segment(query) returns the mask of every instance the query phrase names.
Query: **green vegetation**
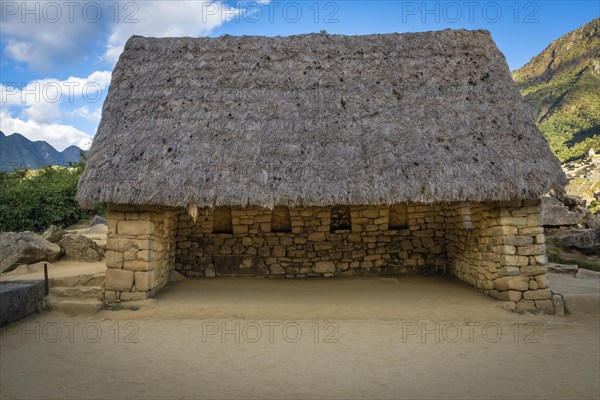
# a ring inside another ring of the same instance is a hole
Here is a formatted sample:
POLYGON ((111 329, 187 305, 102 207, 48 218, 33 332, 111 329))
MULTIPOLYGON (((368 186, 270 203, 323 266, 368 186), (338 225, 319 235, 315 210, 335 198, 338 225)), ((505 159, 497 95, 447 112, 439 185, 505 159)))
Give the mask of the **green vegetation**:
POLYGON ((599 214, 600 216, 600 201, 592 200, 594 201, 591 201, 588 207, 589 211, 595 214, 599 214))
POLYGON ((85 166, 83 160, 70 166, 69 168, 48 166, 38 170, 17 170, 9 173, 0 171, 0 231, 26 231, 43 232, 48 226, 53 225, 64 227, 80 222, 92 215, 105 213, 105 208, 102 204, 87 210, 80 208, 76 200, 77 184, 85 166))
POLYGON ((562 264, 575 264, 582 268, 600 272, 600 260, 596 259, 577 253, 567 253, 561 250, 552 240, 548 240, 546 244, 547 248, 547 255, 550 262, 562 264))
POLYGON ((600 17, 551 43, 544 51, 535 57, 526 65, 512 74, 526 101, 531 107, 536 117, 539 129, 545 134, 551 148, 562 163, 584 157, 591 146, 600 150, 600 58, 600 17))

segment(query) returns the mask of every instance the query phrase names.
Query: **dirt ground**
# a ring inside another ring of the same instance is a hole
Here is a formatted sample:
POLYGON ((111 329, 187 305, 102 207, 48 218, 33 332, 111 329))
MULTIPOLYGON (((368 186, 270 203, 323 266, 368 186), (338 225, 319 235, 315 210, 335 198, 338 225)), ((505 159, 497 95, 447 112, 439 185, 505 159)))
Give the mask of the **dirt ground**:
POLYGON ((241 279, 188 280, 170 285, 138 310, 105 310, 93 316, 72 317, 54 312, 40 314, 2 328, 0 350, 0 399, 73 399, 296 398, 516 399, 598 399, 600 395, 600 322, 597 316, 568 317, 516 315, 504 310, 499 303, 456 281, 425 277, 292 280, 280 279, 241 279))

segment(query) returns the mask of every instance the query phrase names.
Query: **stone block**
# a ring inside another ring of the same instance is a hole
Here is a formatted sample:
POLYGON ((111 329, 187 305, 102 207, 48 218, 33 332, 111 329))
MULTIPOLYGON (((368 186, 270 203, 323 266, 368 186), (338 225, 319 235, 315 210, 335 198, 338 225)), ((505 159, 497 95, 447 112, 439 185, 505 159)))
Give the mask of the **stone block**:
POLYGON ((517 254, 520 255, 525 256, 538 255, 542 255, 546 253, 546 246, 543 244, 539 245, 533 245, 518 247, 517 250, 517 254))
POLYGON ((139 292, 122 292, 120 295, 120 300, 123 301, 136 301, 145 300, 149 298, 149 292, 143 292, 137 291, 139 292))
POLYGON ((140 271, 134 273, 134 284, 137 291, 148 291, 153 289, 155 285, 154 278, 154 271, 150 271, 146 272, 140 271))
POLYGON ((502 277, 497 279, 493 281, 494 288, 500 291, 512 290, 525 291, 529 289, 529 278, 522 276, 508 276, 502 277))
POLYGON ((104 295, 104 300, 108 303, 116 303, 117 301, 117 291, 105 290, 104 295))
POLYGON ((530 236, 506 236, 502 238, 502 242, 507 245, 518 246, 524 246, 533 244, 533 238, 530 236))
POLYGON ((336 267, 334 262, 329 261, 318 261, 313 267, 313 272, 318 273, 332 273, 336 271, 336 267))
POLYGON ((545 235, 543 234, 539 234, 535 236, 535 243, 538 244, 545 244, 545 235))
POLYGON ((313 241, 320 242, 325 240, 326 237, 324 232, 313 232, 308 235, 308 239, 309 241, 313 241))
POLYGON ((498 269, 498 272, 499 276, 515 276, 520 274, 520 268, 511 266, 505 266, 507 267, 502 267, 498 269))
POLYGON ((527 267, 523 267, 519 270, 521 275, 530 276, 546 274, 548 271, 547 267, 543 266, 525 266, 527 267))
POLYGON ((516 250, 515 246, 509 245, 501 245, 503 246, 499 246, 498 251, 499 249, 500 254, 510 255, 514 255, 516 254, 516 250))
POLYGON ((535 300, 535 305, 537 309, 546 313, 553 314, 554 312, 554 308, 553 301, 550 299, 546 300, 535 300))
POLYGON ((248 233, 248 225, 244 225, 236 224, 237 225, 233 225, 232 230, 233 234, 238 235, 247 235, 248 233))
POLYGON ((374 209, 370 208, 362 211, 362 216, 368 218, 376 218, 380 216, 380 213, 378 209, 374 209))
POLYGON ((276 263, 269 266, 269 271, 271 275, 283 275, 285 274, 285 270, 281 267, 281 265, 277 263, 276 263))
POLYGON ((105 279, 105 289, 109 291, 129 292, 132 289, 134 281, 134 273, 135 272, 121 269, 112 269, 110 268, 106 270, 105 279))
POLYGON ((131 271, 147 271, 153 268, 150 262, 142 261, 124 261, 123 265, 123 269, 131 271))
POLYGON ((155 231, 155 225, 150 221, 139 221, 135 220, 133 221, 118 221, 117 226, 117 234, 125 236, 135 236, 152 235, 155 231))
POLYGON ((547 289, 532 290, 526 291, 523 295, 526 300, 549 300, 551 297, 550 289, 545 288, 547 289))
POLYGON ((524 256, 512 255, 502 255, 500 261, 502 265, 506 266, 510 266, 523 267, 528 265, 529 261, 528 257, 524 256))
POLYGON ((518 230, 516 227, 512 226, 497 226, 492 228, 492 234, 496 236, 508 236, 510 235, 515 236, 518 234, 518 230))
POLYGON ((286 250, 284 246, 277 245, 279 246, 273 246, 272 255, 274 257, 285 257, 286 253, 286 250))
POLYGON ((119 269, 123 268, 123 265, 124 257, 123 253, 114 251, 107 251, 105 254, 105 259, 107 268, 114 268, 119 269))
POLYGON ((529 289, 533 290, 537 290, 539 289, 537 281, 535 279, 531 279, 529 283, 529 289))
POLYGON ((492 295, 499 300, 503 301, 516 302, 520 300, 522 296, 522 291, 509 290, 507 291, 500 291, 492 295))
POLYGON ((139 250, 137 253, 137 260, 147 262, 151 261, 153 257, 153 251, 149 250, 139 250))
POLYGON ((536 236, 536 235, 544 233, 542 227, 528 227, 526 228, 520 228, 519 230, 519 234, 525 236, 536 236))
POLYGON ((501 217, 500 219, 500 223, 501 225, 510 226, 523 227, 527 225, 527 219, 524 217, 501 217))
POLYGON ((532 215, 528 215, 526 219, 526 223, 527 227, 539 227, 541 224, 541 219, 540 214, 530 214, 532 215))
POLYGON ((524 300, 526 301, 521 301, 517 303, 515 311, 519 313, 530 312, 535 312, 537 309, 534 302, 532 301, 524 300))
POLYGON ((314 245, 314 250, 317 251, 329 250, 333 248, 333 243, 329 242, 316 242, 314 245))
POLYGON ((565 314, 565 306, 563 297, 560 294, 556 294, 552 296, 552 302, 555 315, 560 316, 564 316, 565 314))
POLYGON ((548 277, 546 274, 542 274, 540 275, 535 275, 535 280, 538 286, 538 289, 544 289, 549 287, 548 277))

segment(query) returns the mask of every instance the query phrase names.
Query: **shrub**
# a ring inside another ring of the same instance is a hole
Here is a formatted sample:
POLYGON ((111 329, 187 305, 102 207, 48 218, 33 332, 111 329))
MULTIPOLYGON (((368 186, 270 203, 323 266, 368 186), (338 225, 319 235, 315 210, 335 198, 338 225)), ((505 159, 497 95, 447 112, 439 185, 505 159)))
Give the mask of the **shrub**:
POLYGON ((43 232, 49 225, 56 225, 63 228, 82 221, 92 215, 105 213, 105 205, 98 205, 87 210, 80 208, 76 200, 77 184, 86 164, 82 161, 66 167, 47 166, 37 170, 16 170, 9 173, 0 171, 0 231, 26 231, 43 232))

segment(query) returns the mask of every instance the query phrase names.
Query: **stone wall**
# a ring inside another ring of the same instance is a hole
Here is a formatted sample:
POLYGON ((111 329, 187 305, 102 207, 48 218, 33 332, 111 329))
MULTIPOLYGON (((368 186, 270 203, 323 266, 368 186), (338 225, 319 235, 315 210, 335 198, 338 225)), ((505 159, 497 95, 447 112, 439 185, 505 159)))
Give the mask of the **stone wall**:
POLYGON ((332 230, 331 209, 327 207, 311 207, 272 211, 259 208, 234 208, 230 210, 197 209, 195 221, 186 211, 163 208, 139 208, 110 205, 108 216, 106 295, 108 301, 144 299, 151 296, 168 281, 169 272, 173 267, 189 277, 206 276, 268 275, 293 277, 442 272, 448 272, 492 297, 511 303, 517 311, 553 311, 547 279, 545 238, 540 223, 540 209, 538 200, 512 202, 443 204, 427 205, 409 204, 399 211, 393 207, 393 225, 390 229, 390 206, 349 206, 350 229, 332 230), (219 214, 214 222, 213 214, 219 214))
POLYGON ((232 233, 213 233, 213 210, 201 209, 195 223, 185 211, 178 212, 176 269, 187 276, 244 275, 282 275, 291 277, 375 274, 380 273, 419 273, 443 269, 446 262, 443 240, 442 206, 409 205, 407 209, 408 213, 407 227, 389 230, 389 206, 350 207, 351 229, 332 232, 330 228, 331 209, 327 207, 293 208, 289 209, 291 232, 272 232, 272 210, 256 208, 235 208, 231 210, 232 220, 232 233))
POLYGON ((553 308, 547 278, 545 237, 540 222, 540 209, 538 200, 482 204, 457 204, 445 207, 446 232, 445 237, 450 270, 457 278, 475 287, 494 298, 512 303, 517 311, 539 311, 552 312, 553 308))
POLYGON ((152 296, 159 289, 167 283, 174 264, 175 252, 176 215, 173 209, 148 207, 140 208, 114 205, 110 204, 108 211, 108 231, 106 260, 107 268, 105 284, 105 298, 107 302, 134 300, 142 300, 152 296))

